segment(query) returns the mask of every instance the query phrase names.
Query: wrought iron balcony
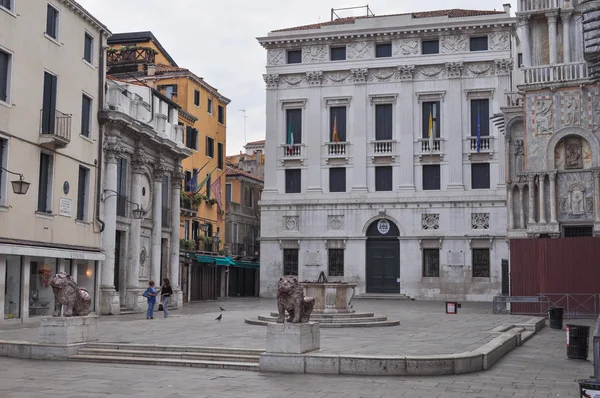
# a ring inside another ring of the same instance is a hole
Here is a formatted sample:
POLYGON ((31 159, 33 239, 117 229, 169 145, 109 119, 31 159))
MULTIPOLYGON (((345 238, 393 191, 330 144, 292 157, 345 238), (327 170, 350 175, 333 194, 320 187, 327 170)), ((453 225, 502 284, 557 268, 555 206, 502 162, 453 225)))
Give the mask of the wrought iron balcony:
POLYGON ((554 83, 567 82, 583 80, 588 80, 588 70, 587 65, 583 62, 572 63, 526 67, 522 67, 523 79, 523 83, 526 85, 530 85, 554 83))
POLYGON ((45 144, 52 144, 58 147, 65 147, 70 143, 71 137, 71 124, 72 114, 65 114, 57 110, 43 109, 40 112, 41 116, 40 121, 40 143, 45 144))

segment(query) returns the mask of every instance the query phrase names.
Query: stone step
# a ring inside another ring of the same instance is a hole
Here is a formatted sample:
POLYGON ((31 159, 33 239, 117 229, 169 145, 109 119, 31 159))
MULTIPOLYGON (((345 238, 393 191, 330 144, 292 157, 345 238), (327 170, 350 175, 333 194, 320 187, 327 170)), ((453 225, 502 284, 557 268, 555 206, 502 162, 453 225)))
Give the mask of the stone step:
MULTIPOLYGON (((387 317, 383 316, 362 318, 341 318, 343 319, 335 318, 314 318, 311 315, 310 321, 317 322, 321 324, 340 323, 358 323, 377 322, 386 321, 387 317)), ((262 316, 258 316, 259 320, 276 323, 277 319, 276 317, 262 316)))
POLYGON ((259 356, 265 350, 257 349, 229 348, 219 347, 182 346, 176 345, 159 345, 137 344, 103 343, 97 342, 99 343, 87 343, 85 348, 92 349, 130 350, 152 352, 196 353, 209 354, 237 355, 248 356, 259 356))
POLYGON ((359 294, 354 297, 354 299, 363 299, 386 300, 415 300, 411 298, 410 297, 403 294, 390 294, 368 293, 362 293, 364 294, 359 294))
POLYGON ((77 353, 81 355, 101 356, 138 357, 164 359, 162 358, 176 359, 193 360, 242 363, 258 363, 259 359, 259 355, 235 355, 208 353, 186 352, 174 352, 166 351, 162 352, 152 351, 130 350, 110 349, 80 348, 77 353))
MULTIPOLYGON (((357 312, 353 313, 345 313, 331 314, 311 313, 311 320, 324 319, 336 319, 359 318, 365 318, 374 317, 374 313, 360 313, 357 312)), ((269 315, 272 317, 277 317, 279 313, 273 312, 269 315)))
MULTIPOLYGON (((377 327, 396 326, 400 325, 400 321, 386 320, 387 321, 373 322, 368 322, 346 323, 320 323, 320 328, 360 328, 377 327)), ((264 321, 257 318, 246 318, 245 323, 252 325, 265 326, 273 322, 264 321)))
POLYGON ((68 358, 71 360, 101 363, 133 364, 146 365, 171 366, 179 366, 205 368, 243 370, 259 371, 259 363, 226 362, 224 361, 208 361, 185 359, 153 358, 118 356, 104 356, 76 354, 68 358))

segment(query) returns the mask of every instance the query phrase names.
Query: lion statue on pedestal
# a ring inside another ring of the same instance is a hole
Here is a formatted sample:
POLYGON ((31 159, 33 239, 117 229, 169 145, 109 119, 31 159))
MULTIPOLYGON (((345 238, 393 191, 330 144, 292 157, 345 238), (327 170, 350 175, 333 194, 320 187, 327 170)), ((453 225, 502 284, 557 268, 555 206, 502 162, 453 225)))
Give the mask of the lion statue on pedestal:
POLYGON ((86 289, 79 287, 77 283, 72 276, 61 271, 55 275, 50 284, 53 290, 55 301, 55 310, 52 316, 57 317, 61 316, 61 307, 65 305, 64 317, 78 316, 85 316, 90 313, 91 303, 91 297, 89 293, 86 289))
POLYGON ((308 323, 315 303, 314 297, 304 297, 303 289, 296 276, 287 275, 280 278, 277 287, 277 296, 278 314, 277 323, 284 323, 286 310, 289 314, 288 322, 297 323, 308 323))

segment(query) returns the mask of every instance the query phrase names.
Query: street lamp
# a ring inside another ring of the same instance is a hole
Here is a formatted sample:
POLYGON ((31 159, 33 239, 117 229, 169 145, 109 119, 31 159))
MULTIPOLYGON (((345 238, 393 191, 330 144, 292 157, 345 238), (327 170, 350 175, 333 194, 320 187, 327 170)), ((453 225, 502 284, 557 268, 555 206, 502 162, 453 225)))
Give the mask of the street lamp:
POLYGON ((137 206, 137 208, 133 210, 132 211, 132 212, 134 219, 143 219, 144 213, 143 207, 142 209, 139 204, 129 200, 124 196, 116 192, 111 190, 105 189, 104 192, 111 192, 114 194, 110 195, 109 195, 104 198, 104 201, 109 198, 115 196, 124 200, 127 202, 137 206))
POLYGON ((10 181, 13 189, 13 192, 18 195, 22 195, 26 194, 29 188, 30 184, 24 180, 23 174, 12 172, 5 168, 1 166, 0 167, 0 173, 1 175, 1 171, 6 171, 8 173, 19 176, 19 180, 10 181))
POLYGON ((218 235, 213 237, 213 242, 215 246, 216 244, 216 249, 217 253, 219 251, 220 239, 218 235))
POLYGON ((207 232, 209 227, 209 224, 205 222, 201 224, 199 225, 201 226, 199 226, 202 232, 207 232))

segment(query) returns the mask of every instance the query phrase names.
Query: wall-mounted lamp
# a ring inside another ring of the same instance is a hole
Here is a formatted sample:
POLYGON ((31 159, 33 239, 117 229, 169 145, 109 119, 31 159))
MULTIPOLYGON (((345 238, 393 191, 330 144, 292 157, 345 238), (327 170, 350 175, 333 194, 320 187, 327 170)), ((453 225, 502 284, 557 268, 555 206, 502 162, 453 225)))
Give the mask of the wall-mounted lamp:
POLYGON ((5 168, 1 166, 0 167, 0 175, 2 170, 3 171, 4 171, 11 174, 19 176, 19 180, 10 181, 13 189, 13 192, 18 195, 22 195, 26 194, 29 188, 30 184, 29 182, 24 181, 24 179, 23 174, 12 172, 5 168))
POLYGON ((110 195, 109 195, 104 198, 104 200, 108 199, 108 198, 116 196, 126 201, 127 202, 137 206, 137 208, 133 210, 132 211, 132 212, 134 219, 143 219, 144 211, 139 204, 129 200, 127 198, 120 194, 116 192, 111 190, 105 189, 104 192, 110 192, 114 194, 110 195))

